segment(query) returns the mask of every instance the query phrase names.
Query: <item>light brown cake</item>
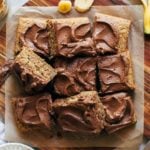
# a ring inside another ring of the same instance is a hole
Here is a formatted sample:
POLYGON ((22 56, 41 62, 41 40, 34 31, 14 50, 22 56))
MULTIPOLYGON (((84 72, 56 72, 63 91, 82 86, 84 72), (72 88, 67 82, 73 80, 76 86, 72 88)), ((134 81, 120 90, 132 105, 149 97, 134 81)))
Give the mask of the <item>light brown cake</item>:
POLYGON ((95 47, 94 49, 94 44, 92 38, 91 29, 91 24, 88 18, 84 17, 79 17, 81 18, 71 18, 59 19, 55 19, 49 20, 48 26, 51 33, 51 37, 49 40, 50 43, 49 44, 51 48, 51 53, 52 51, 53 55, 59 56, 72 57, 78 55, 91 56, 95 56, 96 54, 95 47))
POLYGON ((62 99, 57 99, 53 104, 53 108, 55 113, 57 117, 57 124, 62 132, 69 132, 78 134, 82 133, 87 134, 99 134, 104 127, 104 122, 105 114, 103 106, 96 91, 88 91, 84 92, 81 92, 80 94, 70 97, 62 99))
POLYGON ((131 98, 128 94, 124 92, 119 92, 121 93, 117 93, 101 97, 101 100, 104 106, 105 112, 106 112, 105 123, 105 129, 109 134, 117 131, 135 123, 136 121, 136 117, 134 108, 133 103, 131 98))
POLYGON ((99 79, 101 86, 101 90, 99 91, 103 94, 112 93, 119 91, 125 91, 132 90, 136 87, 135 86, 133 75, 133 69, 131 60, 130 56, 129 51, 116 55, 99 57, 98 62, 99 75, 99 79))
POLYGON ((50 34, 48 30, 47 23, 47 19, 41 18, 26 18, 20 17, 19 19, 16 38, 16 44, 15 51, 16 53, 20 52, 23 46, 31 49, 37 53, 38 54, 42 56, 50 57, 49 44, 48 45, 49 34, 50 34))
POLYGON ((53 127, 54 123, 51 117, 52 107, 52 102, 51 95, 47 93, 43 93, 41 94, 36 95, 32 96, 20 97, 13 98, 13 109, 17 126, 21 132, 31 132, 34 130, 44 130, 51 131, 53 127))
POLYGON ((61 96, 71 96, 79 93, 82 91, 95 91, 96 89, 96 65, 97 59, 92 57, 85 57, 83 58, 70 58, 72 59, 59 58, 55 59, 54 68, 57 69, 58 73, 53 82, 55 92, 61 96))
POLYGON ((25 89, 25 91, 30 93, 42 90, 55 76, 56 74, 55 68, 54 70, 49 64, 45 62, 45 60, 40 57, 32 51, 33 50, 25 47, 23 47, 22 51, 17 56, 15 60, 15 64, 14 66, 16 73, 19 77, 25 89))
POLYGON ((130 27, 131 21, 129 20, 117 17, 104 14, 98 13, 96 13, 95 16, 94 21, 93 34, 93 38, 95 42, 96 49, 98 54, 112 53, 114 54, 123 52, 127 51, 128 47, 128 39, 130 27))
POLYGON ((99 135, 102 131, 106 131, 108 134, 113 133, 136 122, 135 110, 134 109, 132 99, 128 92, 133 91, 135 87, 132 62, 128 48, 128 38, 130 29, 131 21, 126 19, 99 13, 95 13, 94 22, 91 23, 88 17, 66 18, 61 19, 41 18, 27 18, 21 17, 18 24, 15 49, 16 57, 13 64, 9 68, 9 63, 5 65, 6 71, 1 72, 1 76, 5 76, 13 71, 14 69, 26 93, 33 96, 19 97, 13 99, 13 105, 17 126, 22 132, 41 131, 51 131, 54 126, 56 132, 60 133, 63 135, 71 134, 76 136, 89 135, 99 135), (53 102, 50 94, 45 92, 49 88, 52 92, 53 102), (50 60, 49 58, 54 58, 50 60), (39 92, 42 94, 37 94, 39 92))

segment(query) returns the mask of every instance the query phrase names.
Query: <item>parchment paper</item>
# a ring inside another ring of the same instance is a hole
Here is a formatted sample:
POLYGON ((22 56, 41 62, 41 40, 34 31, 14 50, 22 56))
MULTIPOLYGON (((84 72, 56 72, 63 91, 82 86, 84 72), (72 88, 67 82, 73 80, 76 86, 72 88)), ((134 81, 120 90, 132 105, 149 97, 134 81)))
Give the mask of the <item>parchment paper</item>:
POLYGON ((87 137, 80 139, 75 138, 71 137, 69 138, 59 137, 47 138, 40 135, 38 133, 33 135, 28 135, 28 137, 23 137, 18 130, 15 123, 14 119, 14 115, 12 111, 11 98, 15 96, 20 95, 21 91, 21 87, 18 84, 16 80, 12 77, 9 78, 6 84, 6 101, 5 134, 6 140, 15 142, 19 142, 31 145, 40 147, 44 146, 44 147, 48 146, 53 147, 115 147, 122 148, 126 150, 131 148, 133 150, 137 150, 138 145, 142 142, 143 126, 143 111, 144 97, 143 90, 144 92, 143 85, 144 75, 143 71, 144 57, 143 58, 144 50, 143 27, 143 10, 142 6, 100 6, 96 7, 93 7, 89 12, 82 14, 77 13, 74 9, 72 12, 65 16, 58 13, 56 7, 26 7, 19 9, 16 13, 11 15, 8 19, 7 26, 7 54, 8 58, 12 58, 13 56, 14 45, 16 28, 18 21, 19 16, 30 17, 47 17, 62 18, 84 16, 88 16, 92 22, 95 12, 99 12, 112 15, 117 16, 131 20, 132 22, 131 30, 129 38, 129 47, 131 54, 133 62, 135 82, 136 82, 136 89, 133 97, 134 101, 135 108, 137 116, 137 121, 136 125, 126 128, 111 135, 106 135, 106 134, 95 137, 87 137))

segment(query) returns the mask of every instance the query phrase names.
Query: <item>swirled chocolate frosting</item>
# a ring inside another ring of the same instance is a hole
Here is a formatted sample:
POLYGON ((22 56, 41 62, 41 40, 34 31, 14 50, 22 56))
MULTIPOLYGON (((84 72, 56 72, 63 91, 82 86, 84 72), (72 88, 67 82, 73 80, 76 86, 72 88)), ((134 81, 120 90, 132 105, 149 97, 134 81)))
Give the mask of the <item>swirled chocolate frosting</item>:
POLYGON ((101 84, 101 92, 104 93, 110 93, 123 90, 129 90, 129 88, 127 84, 126 85, 127 79, 127 78, 129 70, 129 63, 130 63, 128 58, 122 55, 112 55, 114 56, 110 56, 100 57, 98 61, 99 73, 99 77, 101 84))
POLYGON ((109 53, 113 53, 113 54, 117 53, 117 49, 115 48, 118 42, 118 37, 117 33, 110 24, 104 22, 96 21, 95 20, 93 31, 93 37, 95 44, 97 52, 97 53, 102 54, 109 53))
POLYGON ((25 46, 31 48, 37 53, 42 55, 47 56, 49 55, 49 47, 48 43, 49 33, 47 27, 42 27, 37 25, 39 24, 34 24, 26 30, 26 32, 21 34, 20 38, 20 42, 22 46, 25 46))
POLYGON ((10 60, 6 61, 1 67, 0 65, 0 88, 4 83, 5 81, 13 71, 14 64, 14 60, 10 60))
POLYGON ((76 81, 74 76, 70 73, 66 71, 58 71, 58 74, 55 79, 54 84, 54 88, 56 93, 60 95, 63 95, 68 96, 76 94, 80 92, 81 91, 81 87, 80 86, 76 81))
POLYGON ((16 114, 17 120, 22 124, 29 127, 34 127, 36 128, 41 127, 45 128, 50 129, 52 125, 52 121, 50 117, 51 105, 52 102, 51 97, 50 95, 46 93, 46 94, 37 95, 28 97, 20 97, 15 99, 15 108, 14 110, 16 114))
POLYGON ((91 27, 90 23, 84 23, 77 25, 73 25, 58 23, 57 22, 55 26, 56 32, 58 48, 57 51, 57 55, 65 56, 68 57, 72 57, 77 55, 81 55, 92 56, 96 55, 96 51, 95 50, 93 41, 91 37, 91 27))
POLYGON ((126 93, 122 93, 124 92, 120 93, 119 93, 102 97, 101 99, 104 106, 104 107, 106 114, 105 120, 106 122, 105 128, 108 133, 112 133, 123 128, 132 124, 135 123, 136 120, 134 110, 133 104, 130 96, 126 93))
POLYGON ((60 58, 55 61, 55 68, 57 68, 58 74, 54 81, 54 88, 57 94, 58 93, 60 95, 70 96, 78 93, 82 91, 89 91, 96 90, 96 58, 76 58, 72 60, 72 59, 67 60, 62 58, 60 60, 60 58))
POLYGON ((54 111, 56 112, 57 118, 57 122, 62 132, 81 133, 89 133, 87 134, 94 133, 100 133, 104 126, 104 111, 103 106, 100 101, 96 92, 95 91, 91 92, 90 91, 86 92, 82 92, 78 95, 76 95, 67 99, 58 99, 54 104, 54 111))

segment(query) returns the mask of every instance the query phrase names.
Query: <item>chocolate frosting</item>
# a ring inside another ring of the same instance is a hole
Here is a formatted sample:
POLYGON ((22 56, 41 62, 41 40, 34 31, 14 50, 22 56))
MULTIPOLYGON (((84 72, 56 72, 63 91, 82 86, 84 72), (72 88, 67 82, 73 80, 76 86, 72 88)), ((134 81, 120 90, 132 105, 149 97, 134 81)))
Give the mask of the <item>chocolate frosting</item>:
POLYGON ((94 112, 94 109, 92 112, 92 107, 94 106, 89 107, 79 106, 75 106, 77 107, 72 107, 64 108, 60 110, 59 109, 59 114, 58 123, 61 128, 62 126, 62 130, 64 131, 71 132, 90 133, 94 133, 95 129, 97 129, 98 124, 99 120, 98 121, 94 112))
POLYGON ((22 46, 26 46, 32 48, 36 53, 41 54, 45 56, 49 55, 49 47, 48 43, 49 33, 47 29, 48 28, 43 28, 39 26, 36 24, 33 25, 27 29, 25 33, 20 36, 20 41, 22 45, 22 46))
POLYGON ((118 35, 117 33, 110 24, 103 22, 98 21, 94 23, 94 26, 93 37, 96 47, 97 52, 101 54, 102 52, 102 54, 109 53, 117 53, 117 49, 115 48, 118 42, 118 35))
POLYGON ((129 94, 121 92, 123 93, 121 93, 115 94, 102 97, 101 99, 104 106, 104 107, 106 114, 105 120, 106 122, 105 128, 108 133, 112 133, 125 127, 131 124, 135 123, 135 116, 133 104, 130 96, 127 95, 129 94))
POLYGON ((0 67, 0 87, 3 85, 5 81, 9 76, 12 72, 13 71, 14 61, 12 60, 8 60, 1 66, 0 67))
POLYGON ((36 127, 44 127, 50 129, 52 124, 52 122, 50 116, 49 111, 51 111, 51 105, 52 101, 51 100, 51 96, 48 94, 42 94, 44 95, 39 95, 27 97, 21 97, 16 99, 15 107, 15 111, 17 116, 17 118, 22 124, 31 126, 36 127))
POLYGON ((65 56, 68 57, 72 57, 76 55, 84 55, 93 56, 97 53, 96 52, 94 48, 94 44, 92 39, 90 36, 91 31, 91 27, 90 23, 86 23, 78 25, 70 25, 57 23, 56 25, 57 41, 58 46, 57 55, 65 56))
POLYGON ((56 78, 55 79, 54 84, 55 92, 60 95, 63 95, 68 96, 76 94, 80 92, 81 91, 81 87, 80 86, 76 81, 74 76, 70 73, 66 71, 65 71, 61 70, 63 71, 58 71, 58 74, 56 78))
POLYGON ((85 91, 96 90, 96 59, 94 58, 77 58, 72 60, 58 59, 56 61, 55 66, 58 70, 58 74, 56 78, 55 77, 54 87, 57 94, 63 95, 70 96, 78 93, 82 91, 85 91))
MULTIPOLYGON (((100 133, 101 131, 104 127, 104 110, 102 105, 99 100, 98 98, 97 102, 92 101, 95 97, 95 95, 91 95, 94 97, 90 97, 88 94, 85 98, 84 96, 79 97, 78 101, 75 102, 75 103, 63 105, 64 106, 60 105, 60 106, 55 108, 55 111, 58 117, 57 120, 57 122, 59 126, 63 132, 80 133, 87 133, 85 134, 92 133, 100 133), (84 103, 85 99, 89 99, 89 102, 85 101, 84 103)), ((60 101, 62 100, 57 100, 60 101)))
POLYGON ((101 87, 102 93, 109 93, 117 91, 126 90, 130 89, 129 88, 126 83, 127 78, 128 74, 129 66, 129 60, 123 56, 121 55, 116 55, 112 56, 108 56, 99 58, 98 64, 99 70, 100 68, 99 76, 101 83, 101 87))

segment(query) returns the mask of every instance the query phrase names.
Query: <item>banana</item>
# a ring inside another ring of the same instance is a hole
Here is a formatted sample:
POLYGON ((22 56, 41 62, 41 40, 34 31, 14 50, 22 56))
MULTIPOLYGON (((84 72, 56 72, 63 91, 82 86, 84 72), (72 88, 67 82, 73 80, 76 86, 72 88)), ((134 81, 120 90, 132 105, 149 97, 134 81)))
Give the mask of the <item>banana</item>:
POLYGON ((74 5, 74 6, 77 11, 82 13, 87 11, 88 10, 89 10, 92 5, 94 1, 95 0, 75 0, 74 5))
POLYGON ((61 13, 65 14, 71 11, 72 5, 71 1, 67 0, 61 0, 58 4, 58 11, 61 13))
POLYGON ((144 8, 144 31, 146 34, 150 34, 150 0, 146 1, 145 0, 141 0, 143 4, 144 8))

